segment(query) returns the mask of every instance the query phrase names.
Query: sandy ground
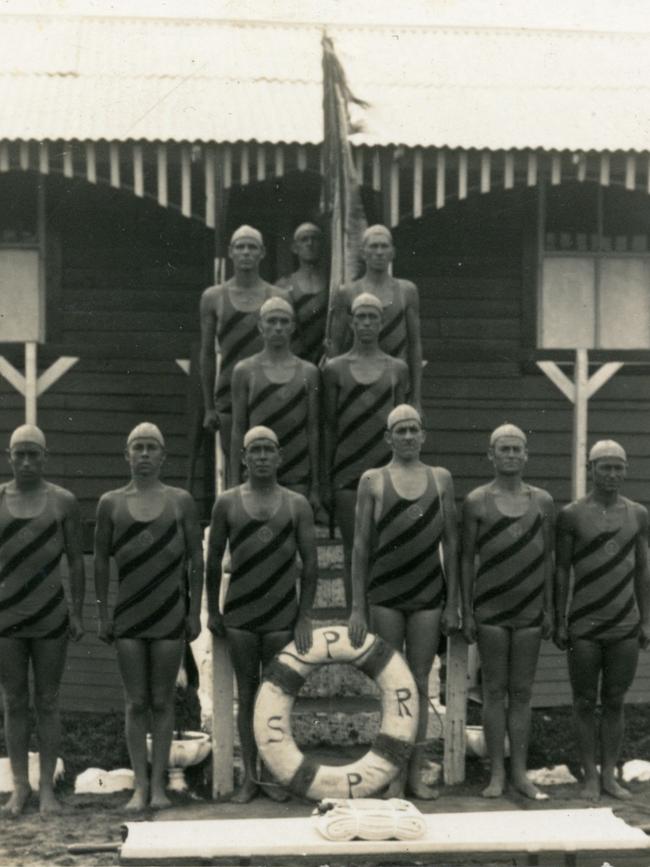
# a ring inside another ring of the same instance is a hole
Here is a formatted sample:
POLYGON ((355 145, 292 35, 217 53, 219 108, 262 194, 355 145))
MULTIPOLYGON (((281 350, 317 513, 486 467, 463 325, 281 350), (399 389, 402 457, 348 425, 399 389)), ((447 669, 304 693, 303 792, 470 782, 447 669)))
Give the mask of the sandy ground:
MULTIPOLYGON (((24 815, 14 820, 0 818, 0 865, 35 867, 39 865, 59 865, 67 867, 106 867, 120 863, 116 852, 99 852, 76 855, 68 852, 69 844, 86 844, 121 843, 121 827, 125 821, 204 820, 223 818, 265 818, 309 815, 313 806, 296 800, 280 805, 262 796, 246 806, 193 800, 179 795, 174 807, 159 814, 144 813, 137 817, 127 816, 122 808, 127 798, 126 794, 118 793, 110 796, 64 795, 64 813, 60 816, 43 822, 39 816, 36 803, 31 801, 24 815)), ((478 786, 462 785, 445 789, 441 798, 435 802, 414 802, 424 812, 444 812, 493 810, 498 822, 498 811, 518 809, 576 808, 594 805, 579 798, 577 785, 552 786, 544 788, 551 796, 550 800, 536 805, 513 793, 492 802, 481 799, 478 786)), ((617 815, 634 825, 650 828, 650 783, 629 785, 634 798, 624 803, 605 796, 597 806, 611 807, 617 815)), ((617 858, 610 859, 615 867, 629 862, 617 858)))

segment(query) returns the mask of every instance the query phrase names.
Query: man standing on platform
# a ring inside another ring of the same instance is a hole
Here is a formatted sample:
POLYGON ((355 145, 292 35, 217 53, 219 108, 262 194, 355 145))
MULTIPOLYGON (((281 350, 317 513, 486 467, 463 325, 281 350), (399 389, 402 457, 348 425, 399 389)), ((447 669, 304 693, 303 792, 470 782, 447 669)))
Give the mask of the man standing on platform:
POLYGON ((297 357, 291 350, 291 339, 294 329, 294 311, 288 301, 275 297, 268 300, 261 306, 259 328, 264 344, 263 351, 236 364, 232 379, 233 419, 231 450, 231 484, 236 485, 241 481, 243 438, 249 428, 261 425, 271 428, 278 436, 281 452, 278 480, 280 484, 307 497, 315 514, 320 510, 319 487, 319 371, 314 365, 297 357))
POLYGON ((209 287, 203 293, 200 306, 201 338, 200 365, 204 407, 204 427, 210 430, 219 430, 225 457, 229 459, 232 412, 231 381, 235 363, 263 349, 258 327, 259 311, 265 300, 276 295, 285 295, 281 290, 262 280, 259 269, 265 250, 261 233, 256 229, 244 224, 234 232, 228 249, 234 270, 234 276, 223 284, 209 287), (215 340, 220 354, 220 372, 216 382, 215 340))
POLYGON ((325 351, 324 345, 327 315, 328 291, 326 270, 324 266, 323 234, 320 228, 313 223, 306 222, 299 225, 294 232, 292 249, 299 261, 299 268, 290 275, 277 281, 277 286, 286 291, 295 311, 296 325, 292 347, 295 354, 317 366, 325 351))
POLYGON ((403 359, 407 362, 410 379, 409 402, 420 410, 421 405, 422 355, 418 289, 411 281, 395 278, 389 272, 395 253, 391 231, 383 225, 373 225, 364 232, 361 252, 366 268, 364 276, 350 285, 341 287, 334 295, 332 302, 332 319, 330 329, 330 356, 337 356, 350 344, 349 325, 352 301, 361 293, 371 293, 380 299, 383 313, 382 327, 379 336, 379 347, 391 356, 403 359))
MULTIPOLYGON (((216 635, 226 637, 230 646, 238 690, 238 726, 244 766, 243 784, 233 797, 236 803, 246 803, 258 795, 260 779, 257 774, 257 750, 253 730, 254 699, 260 682, 261 670, 293 637, 299 654, 307 652, 312 644, 312 627, 309 615, 315 596, 317 577, 317 562, 312 510, 305 497, 277 484, 277 475, 281 460, 278 437, 271 429, 260 426, 248 430, 243 439, 243 460, 247 470, 247 481, 222 493, 215 504, 212 516, 206 578, 210 630, 216 635), (230 551, 231 575, 222 615, 219 608, 223 556, 228 542, 230 551), (301 575, 297 563, 297 552, 302 563, 301 575)), ((270 783, 265 791, 273 797, 275 783, 270 783)))
POLYGON ((615 774, 624 734, 624 698, 634 679, 640 647, 646 648, 650 640, 650 579, 647 554, 648 514, 645 507, 622 496, 619 492, 626 475, 627 459, 624 449, 614 440, 601 440, 593 446, 588 457, 593 488, 587 495, 565 507, 558 517, 556 591, 556 644, 561 649, 568 649, 568 665, 574 700, 574 711, 580 757, 584 773, 583 796, 598 801, 602 790, 615 798, 626 799, 632 795, 616 781, 615 774), (599 738, 595 719, 600 680, 602 711, 599 738), (575 575, 567 619, 571 567, 575 575))
POLYGON ((522 475, 528 456, 526 435, 513 424, 504 424, 492 432, 487 454, 496 474, 493 481, 472 491, 466 498, 463 509, 462 587, 463 605, 463 631, 468 643, 478 642, 483 682, 483 723, 491 769, 490 783, 483 792, 483 797, 501 797, 505 787, 504 747, 506 730, 510 741, 510 768, 512 785, 521 793, 534 800, 547 799, 527 778, 527 754, 531 715, 531 695, 541 641, 551 636, 553 564, 553 501, 548 492, 523 482, 522 475))
POLYGON ((388 797, 404 797, 405 785, 408 794, 421 799, 435 799, 439 793, 421 781, 429 705, 428 679, 439 643, 441 629, 446 634, 459 628, 458 571, 458 538, 453 483, 450 473, 445 468, 427 466, 420 461, 420 454, 425 438, 421 417, 413 407, 403 403, 389 413, 385 437, 393 452, 388 466, 366 471, 360 481, 357 499, 352 567, 352 608, 349 629, 352 646, 361 646, 366 634, 365 606, 368 600, 372 630, 405 656, 417 685, 420 698, 416 743, 408 767, 389 788, 388 797))
POLYGON ((344 576, 347 605, 351 603, 350 565, 354 535, 354 521, 357 486, 362 475, 366 470, 386 464, 390 458, 390 448, 385 439, 386 422, 391 409, 404 402, 408 389, 408 369, 406 363, 385 353, 379 348, 378 339, 382 324, 382 303, 374 294, 362 293, 354 298, 352 305, 352 326, 354 341, 351 351, 327 361, 323 370, 324 398, 325 465, 328 478, 324 483, 323 497, 329 509, 333 505, 344 548, 344 576))
POLYGON ((53 778, 60 742, 59 689, 65 665, 68 637, 77 642, 83 635, 82 614, 85 583, 80 512, 76 498, 68 491, 43 479, 47 455, 45 436, 37 426, 27 424, 17 428, 10 438, 8 456, 14 480, 0 486, 0 680, 4 701, 5 738, 13 779, 13 793, 1 810, 5 815, 16 816, 22 812, 31 792, 28 774, 29 711, 29 664, 32 666, 40 764, 39 798, 41 815, 59 812, 61 807, 53 791, 53 778), (67 557, 72 608, 68 610, 61 579, 60 562, 63 554, 67 557))
POLYGON ((132 479, 126 486, 103 494, 98 505, 95 538, 95 583, 99 614, 99 638, 106 643, 115 642, 118 664, 124 687, 126 703, 125 726, 127 744, 134 774, 134 794, 126 806, 126 810, 159 809, 171 806, 164 789, 174 722, 174 690, 186 640, 192 642, 199 635, 203 571, 202 536, 194 502, 186 491, 162 484, 160 474, 166 455, 163 435, 156 425, 144 421, 135 427, 128 436, 125 453, 132 479), (108 596, 111 555, 117 563, 119 580, 116 601, 111 617, 108 610, 108 596), (149 784, 146 741, 150 716, 152 733, 151 781, 149 784))

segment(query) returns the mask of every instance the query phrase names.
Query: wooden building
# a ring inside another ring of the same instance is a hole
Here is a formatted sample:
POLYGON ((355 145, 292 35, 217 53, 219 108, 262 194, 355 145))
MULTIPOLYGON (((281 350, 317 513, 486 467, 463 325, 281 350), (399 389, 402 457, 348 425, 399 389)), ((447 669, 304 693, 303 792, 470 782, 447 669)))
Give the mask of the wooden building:
MULTIPOLYGON (((198 299, 203 288, 225 271, 224 238, 242 221, 261 228, 268 246, 263 275, 272 280, 291 269, 290 238, 295 224, 318 213, 322 138, 320 28, 308 25, 7 16, 0 31, 0 356, 0 438, 31 414, 47 433, 51 451, 50 477, 73 490, 81 500, 89 550, 95 504, 101 492, 124 482, 123 444, 126 431, 145 418, 160 424, 170 445, 165 477, 173 484, 185 484, 198 409, 189 363, 198 339, 198 299)), ((454 474, 459 499, 490 474, 485 453, 488 432, 506 418, 531 431, 528 477, 565 503, 579 484, 588 398, 588 439, 607 435, 619 439, 630 453, 629 495, 648 504, 650 475, 650 156, 647 150, 650 110, 641 88, 650 74, 650 36, 605 33, 368 26, 364 28, 331 27, 330 33, 356 93, 369 102, 364 129, 353 137, 356 164, 370 217, 393 226, 398 251, 395 272, 418 282, 422 301, 428 460, 446 465, 454 474)), ((117 709, 122 701, 112 652, 90 637, 71 650, 64 692, 66 708, 117 709)), ((534 700, 541 705, 566 703, 570 696, 562 657, 547 647, 540 664, 534 700)), ((650 664, 643 662, 632 692, 634 700, 650 700, 650 664)), ((201 458, 193 492, 210 508, 202 481, 212 471, 201 458)), ((87 622, 94 624, 93 590, 88 591, 87 622)))

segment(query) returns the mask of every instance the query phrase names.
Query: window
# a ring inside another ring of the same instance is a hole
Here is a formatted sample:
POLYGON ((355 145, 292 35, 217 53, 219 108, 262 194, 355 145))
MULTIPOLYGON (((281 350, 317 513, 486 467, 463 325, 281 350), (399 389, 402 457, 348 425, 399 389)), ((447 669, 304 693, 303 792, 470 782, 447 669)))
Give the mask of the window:
POLYGON ((650 196, 620 189, 585 183, 547 188, 541 216, 543 221, 538 329, 538 344, 543 348, 588 348, 629 349, 650 348, 650 196))

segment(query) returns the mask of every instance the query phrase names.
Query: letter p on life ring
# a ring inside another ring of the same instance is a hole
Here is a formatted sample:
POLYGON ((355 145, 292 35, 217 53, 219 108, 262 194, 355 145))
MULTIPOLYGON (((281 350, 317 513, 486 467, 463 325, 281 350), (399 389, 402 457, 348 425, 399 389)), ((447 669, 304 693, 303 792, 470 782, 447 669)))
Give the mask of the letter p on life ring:
POLYGON ((299 655, 293 642, 280 651, 265 670, 256 699, 254 715, 254 735, 261 757, 280 783, 298 795, 314 800, 325 798, 361 798, 373 795, 390 782, 408 759, 416 734, 418 715, 418 693, 413 677, 403 657, 379 637, 368 633, 362 647, 353 648, 349 639, 347 626, 336 625, 317 628, 313 632, 313 643, 309 652, 303 656, 299 655), (291 729, 291 711, 296 697, 308 675, 323 664, 350 663, 373 679, 381 691, 381 729, 364 757, 344 766, 323 765, 304 755, 295 743, 291 729))

